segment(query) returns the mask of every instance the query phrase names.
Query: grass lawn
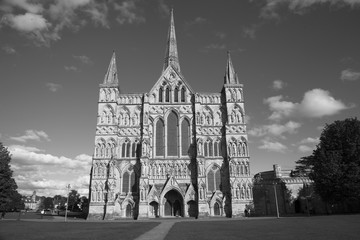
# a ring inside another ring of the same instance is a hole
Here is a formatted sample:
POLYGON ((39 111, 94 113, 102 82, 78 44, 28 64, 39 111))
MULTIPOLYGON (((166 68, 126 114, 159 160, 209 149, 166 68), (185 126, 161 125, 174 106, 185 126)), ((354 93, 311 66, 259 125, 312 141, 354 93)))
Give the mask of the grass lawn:
POLYGON ((71 239, 85 239, 89 240, 104 239, 118 239, 131 240, 148 231, 158 225, 160 222, 123 222, 119 221, 109 222, 89 222, 83 221, 79 222, 75 221, 65 222, 54 222, 45 220, 41 221, 32 221, 0 220, 0 240, 36 240, 49 239, 53 240, 62 239, 70 240, 71 239))
POLYGON ((279 240, 283 239, 290 240, 298 239, 305 240, 310 240, 314 239, 319 240, 341 240, 360 239, 360 215, 337 215, 333 216, 297 217, 265 219, 252 218, 240 220, 218 221, 203 221, 199 220, 190 222, 179 222, 174 225, 166 237, 165 240, 182 239, 190 240, 193 239, 199 240, 204 239, 208 240, 217 239, 224 239, 228 240, 235 239, 239 240, 242 239, 279 240))

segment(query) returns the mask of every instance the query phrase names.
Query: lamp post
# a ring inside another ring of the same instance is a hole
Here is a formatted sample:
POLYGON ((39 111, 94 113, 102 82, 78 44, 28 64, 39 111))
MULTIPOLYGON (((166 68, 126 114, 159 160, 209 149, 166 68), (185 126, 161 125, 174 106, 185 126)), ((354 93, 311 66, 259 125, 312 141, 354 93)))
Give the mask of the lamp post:
POLYGON ((278 205, 277 194, 276 185, 277 185, 275 181, 273 184, 274 190, 275 200, 276 206, 277 218, 279 218, 279 210, 278 205))
POLYGON ((67 201, 65 215, 65 223, 67 220, 67 211, 68 207, 69 197, 70 184, 69 183, 66 187, 67 191, 67 201))

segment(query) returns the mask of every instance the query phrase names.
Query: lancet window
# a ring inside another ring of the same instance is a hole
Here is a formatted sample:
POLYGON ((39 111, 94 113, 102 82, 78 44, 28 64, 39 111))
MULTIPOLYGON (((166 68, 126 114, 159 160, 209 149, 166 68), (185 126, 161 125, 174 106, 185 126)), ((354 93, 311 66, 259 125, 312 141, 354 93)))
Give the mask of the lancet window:
POLYGON ((156 156, 164 156, 165 145, 164 138, 165 140, 164 129, 164 122, 160 119, 159 119, 156 124, 156 137, 155 135, 156 141, 156 156))
POLYGON ((134 191, 135 183, 135 173, 132 166, 131 166, 126 170, 125 170, 123 174, 122 185, 122 192, 125 193, 132 192, 134 191))
POLYGON ((185 102, 186 92, 186 91, 185 87, 182 87, 181 90, 181 102, 185 102))
POLYGON ((207 175, 207 180, 208 184, 207 186, 209 191, 214 192, 212 191, 220 190, 221 177, 220 176, 220 168, 215 165, 214 164, 208 172, 207 175))
POLYGON ((182 122, 181 127, 181 144, 182 148, 181 153, 182 156, 187 156, 188 154, 188 149, 190 145, 190 124, 188 120, 186 119, 185 118, 182 122))
POLYGON ((178 118, 175 112, 172 111, 168 116, 167 121, 167 155, 170 156, 177 156, 178 154, 178 118))
POLYGON ((179 100, 179 95, 178 97, 179 93, 179 88, 177 87, 175 87, 174 92, 174 102, 178 102, 179 100))

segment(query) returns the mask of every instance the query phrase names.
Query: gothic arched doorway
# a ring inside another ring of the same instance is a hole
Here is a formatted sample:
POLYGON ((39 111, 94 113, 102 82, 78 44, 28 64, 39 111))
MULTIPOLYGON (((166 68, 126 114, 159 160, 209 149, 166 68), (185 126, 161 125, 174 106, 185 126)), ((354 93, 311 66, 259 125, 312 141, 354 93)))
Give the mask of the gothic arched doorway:
POLYGON ((189 217, 196 217, 197 215, 197 206, 195 201, 192 200, 187 203, 188 207, 188 213, 189 217))
POLYGON ((159 217, 159 212, 158 214, 159 208, 159 204, 157 202, 153 201, 149 204, 150 206, 150 215, 154 217, 159 217))
POLYGON ((126 209, 126 217, 130 217, 128 218, 132 217, 132 208, 131 204, 127 204, 126 209))
POLYGON ((164 215, 167 216, 183 216, 183 198, 179 192, 175 190, 171 190, 167 192, 164 197, 166 201, 164 207, 164 215))
POLYGON ((214 215, 216 216, 220 216, 220 206, 218 202, 215 202, 214 207, 214 215))

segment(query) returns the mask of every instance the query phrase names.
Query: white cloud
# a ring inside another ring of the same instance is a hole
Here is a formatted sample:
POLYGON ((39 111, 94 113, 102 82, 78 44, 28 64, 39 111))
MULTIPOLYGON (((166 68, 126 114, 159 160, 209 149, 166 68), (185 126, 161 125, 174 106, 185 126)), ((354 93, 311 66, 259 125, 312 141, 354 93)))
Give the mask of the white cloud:
POLYGON ((53 196, 57 194, 65 195, 65 185, 70 184, 73 189, 77 190, 80 194, 84 195, 88 194, 89 176, 91 165, 91 156, 85 154, 81 154, 72 159, 64 156, 59 157, 51 154, 44 154, 42 150, 32 147, 16 145, 13 145, 8 148, 12 156, 11 168, 14 172, 14 177, 18 185, 20 194, 29 194, 36 190, 39 195, 53 196))
POLYGON ((300 105, 299 111, 303 116, 319 118, 320 117, 333 115, 338 113, 343 110, 349 108, 343 104, 341 100, 337 100, 332 97, 329 92, 321 89, 314 89, 305 93, 304 97, 300 105))
POLYGON ((226 38, 226 34, 222 32, 216 32, 215 35, 220 39, 225 39, 226 38))
POLYGON ((3 0, 3 2, 0 6, 0 10, 2 10, 5 12, 11 12, 16 8, 32 13, 40 13, 43 11, 43 7, 40 3, 36 3, 36 1, 22 0, 3 0))
POLYGON ((23 135, 19 137, 10 137, 11 140, 13 140, 21 142, 25 142, 29 140, 41 141, 42 140, 50 141, 50 139, 48 135, 43 131, 32 130, 30 129, 25 131, 25 135, 23 135))
POLYGON ((64 29, 68 29, 76 31, 90 23, 101 26, 106 28, 110 27, 108 22, 109 8, 114 9, 117 13, 117 21, 122 24, 129 23, 135 23, 144 22, 145 18, 138 13, 134 0, 127 0, 120 3, 116 1, 78 0, 54 0, 50 1, 30 0, 4 0, 0 5, 0 15, 3 16, 0 22, 0 27, 6 25, 16 30, 16 31, 30 40, 37 46, 50 46, 50 43, 61 39, 61 36, 64 29))
POLYGON ((20 145, 12 145, 8 147, 11 149, 18 149, 30 152, 44 152, 44 150, 39 149, 35 147, 20 145))
POLYGON ((15 54, 16 52, 16 50, 12 47, 8 46, 4 46, 3 45, 2 50, 8 54, 15 54))
POLYGON ((266 139, 262 140, 262 145, 257 148, 262 149, 274 152, 285 153, 288 148, 283 144, 279 142, 275 141, 270 141, 269 139, 266 139))
POLYGON ((360 72, 353 71, 352 69, 346 69, 341 72, 340 80, 341 79, 343 81, 355 81, 360 79, 360 72))
POLYGON ((303 153, 310 152, 314 150, 314 147, 310 147, 306 145, 301 145, 299 146, 298 147, 298 151, 303 153))
POLYGON ((347 7, 354 8, 360 6, 360 0, 263 0, 265 4, 260 13, 260 17, 268 19, 280 18, 280 11, 287 8, 289 11, 298 14, 303 14, 308 11, 314 8, 314 6, 318 6, 322 5, 327 4, 339 7, 347 7))
POLYGON ((169 14, 170 10, 169 6, 165 4, 164 0, 158 0, 158 8, 161 14, 165 16, 168 16, 169 14))
POLYGON ((285 87, 285 83, 281 80, 274 80, 272 86, 273 89, 276 90, 280 90, 284 88, 285 87))
POLYGON ((298 104, 287 101, 282 101, 283 97, 284 96, 278 95, 280 96, 269 97, 269 98, 264 100, 264 103, 268 104, 271 111, 273 111, 273 112, 269 118, 269 119, 274 120, 278 120, 284 118, 282 117, 287 117, 291 115, 294 111, 297 105, 298 104))
POLYGON ((320 138, 315 138, 309 137, 307 138, 306 138, 300 141, 300 144, 318 144, 320 140, 318 139, 320 138))
POLYGON ((93 63, 91 59, 87 56, 83 55, 79 55, 79 56, 74 55, 73 57, 78 60, 84 64, 91 64, 93 63))
POLYGON ((12 28, 13 28, 21 32, 29 33, 32 32, 38 32, 44 30, 46 30, 51 24, 41 15, 36 14, 28 12, 22 15, 18 15, 8 14, 3 17, 3 22, 4 22, 12 28))
POLYGON ((54 83, 51 83, 49 82, 45 84, 48 89, 52 92, 56 92, 63 87, 62 86, 62 85, 54 83))
POLYGON ((306 92, 301 102, 299 103, 295 103, 287 101, 282 101, 283 97, 281 95, 268 98, 264 100, 264 103, 268 104, 270 109, 272 113, 268 119, 275 120, 280 120, 287 117, 296 117, 319 118, 334 115, 338 113, 343 110, 350 108, 350 107, 345 105, 341 100, 337 100, 331 96, 331 95, 328 91, 321 89, 314 89, 306 92))
POLYGON ((210 44, 206 46, 205 47, 206 50, 221 50, 226 49, 226 45, 224 44, 216 44, 212 43, 214 44, 210 44))
POLYGON ((247 27, 243 27, 242 30, 242 35, 246 38, 255 39, 256 37, 256 33, 260 25, 254 24, 250 25, 252 26, 247 27))
POLYGON ((248 133, 250 135, 259 137, 263 136, 267 136, 269 135, 279 137, 283 137, 282 135, 286 133, 291 134, 297 133, 297 129, 301 127, 301 124, 296 122, 290 121, 285 124, 272 124, 254 128, 249 130, 248 133))
POLYGON ((135 2, 130 0, 126 0, 128 1, 124 1, 120 4, 119 4, 115 2, 114 5, 114 9, 120 13, 117 17, 116 19, 120 24, 129 23, 136 23, 145 22, 145 18, 142 16, 136 13, 136 9, 135 2))
POLYGON ((67 71, 74 71, 75 72, 80 70, 76 67, 74 66, 73 66, 64 66, 64 69, 67 71))

